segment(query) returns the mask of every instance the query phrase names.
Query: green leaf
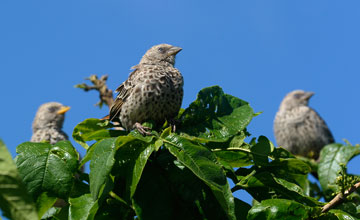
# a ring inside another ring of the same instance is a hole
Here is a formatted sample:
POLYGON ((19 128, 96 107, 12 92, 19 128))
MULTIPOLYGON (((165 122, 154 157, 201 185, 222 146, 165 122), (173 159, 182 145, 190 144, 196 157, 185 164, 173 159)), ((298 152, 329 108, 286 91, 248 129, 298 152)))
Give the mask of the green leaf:
POLYGON ((155 142, 152 137, 151 140, 135 137, 130 135, 128 136, 122 136, 117 138, 116 145, 117 151, 116 155, 116 159, 117 163, 113 170, 113 175, 118 176, 122 176, 126 181, 126 187, 127 193, 126 198, 129 199, 134 195, 136 188, 148 159, 153 151, 155 150, 155 142))
POLYGON ((294 174, 307 175, 311 170, 310 166, 305 162, 304 162, 301 160, 293 158, 280 158, 280 159, 272 161, 270 164, 272 171, 275 171, 280 174, 285 175, 294 174))
POLYGON ((136 219, 135 216, 136 215, 134 210, 130 207, 121 203, 117 200, 112 198, 108 198, 105 202, 102 203, 97 212, 94 219, 99 220, 115 220, 119 219, 124 220, 132 220, 136 219))
POLYGON ((230 150, 222 150, 220 151, 216 151, 214 152, 219 162, 223 164, 225 163, 233 167, 243 167, 251 165, 253 165, 253 163, 249 154, 250 153, 240 151, 230 150))
POLYGON ((155 141, 154 146, 155 144, 155 151, 158 151, 161 147, 163 145, 163 141, 161 139, 157 139, 159 140, 155 141))
POLYGON ((301 187, 297 185, 282 178, 276 177, 275 174, 271 173, 267 171, 258 171, 254 170, 248 175, 243 177, 239 177, 240 181, 235 185, 246 190, 257 200, 263 200, 271 198, 272 194, 275 193, 278 197, 283 198, 290 199, 304 203, 310 206, 316 206, 322 204, 312 197, 306 196, 301 187), (273 193, 269 192, 273 191, 273 193))
POLYGON ((335 215, 339 220, 358 220, 359 218, 353 216, 348 213, 341 210, 336 209, 333 209, 329 210, 329 213, 331 213, 335 215))
POLYGON ((348 146, 343 145, 339 144, 331 144, 324 147, 320 153, 320 160, 318 168, 318 172, 320 184, 326 196, 330 196, 334 192, 336 192, 337 188, 335 181, 337 176, 339 176, 339 172, 341 169, 340 164, 347 164, 349 160, 355 156, 360 153, 360 147, 348 146))
POLYGON ((94 219, 96 213, 99 207, 97 200, 94 201, 91 194, 85 194, 81 196, 76 198, 70 198, 69 201, 70 205, 69 212, 69 220, 90 220, 94 219))
POLYGON ((156 166, 160 166, 162 170, 166 170, 167 172, 163 172, 163 176, 168 180, 168 185, 171 189, 172 199, 176 206, 175 212, 176 212, 177 219, 223 219, 226 214, 211 189, 189 169, 184 166, 171 154, 166 150, 157 153, 156 166))
POLYGON ((147 165, 145 169, 133 198, 133 205, 135 209, 136 215, 139 219, 147 220, 160 219, 174 219, 178 216, 173 215, 176 208, 175 204, 172 198, 172 194, 170 190, 169 185, 163 176, 162 171, 153 166, 147 165))
POLYGON ((99 193, 102 188, 105 184, 106 181, 115 162, 114 158, 116 150, 116 138, 109 138, 99 141, 91 147, 94 148, 91 162, 90 163, 90 173, 89 177, 90 181, 90 190, 94 200, 99 199, 99 193))
POLYGON ((46 220, 50 219, 59 220, 63 220, 67 219, 68 214, 64 216, 63 212, 68 209, 68 207, 64 208, 50 207, 44 214, 41 218, 41 220, 46 220), (60 217, 60 212, 62 212, 61 216, 60 217))
POLYGON ((162 134, 160 136, 161 138, 165 138, 172 133, 171 131, 172 129, 170 125, 168 128, 167 126, 167 128, 163 130, 162 134))
POLYGON ((35 198, 43 192, 49 192, 49 195, 62 198, 67 198, 73 185, 74 179, 74 175, 78 168, 78 160, 79 156, 77 151, 74 148, 69 141, 62 141, 50 146, 50 143, 38 143, 26 142, 18 146, 16 150, 18 154, 15 160, 21 176, 29 191, 33 196, 35 198))
POLYGON ((251 207, 248 203, 244 202, 243 201, 236 198, 235 199, 235 207, 236 219, 246 219, 248 213, 251 208, 251 207))
POLYGON ((53 206, 57 199, 58 198, 49 196, 47 192, 43 192, 37 199, 36 204, 36 209, 37 207, 39 217, 41 217, 53 206))
POLYGON ((274 150, 274 147, 272 143, 264 136, 260 136, 257 143, 253 146, 251 148, 251 153, 253 154, 253 158, 256 165, 267 165, 269 162, 268 155, 269 157, 270 153, 274 150))
POLYGON ((295 201, 288 200, 282 199, 270 199, 268 200, 264 200, 257 204, 252 207, 249 212, 247 218, 249 220, 256 219, 265 219, 263 220, 278 219, 294 220, 303 219, 309 219, 311 212, 311 208, 295 201))
POLYGON ((253 156, 251 154, 250 145, 244 142, 244 140, 246 136, 244 132, 242 132, 238 135, 236 135, 227 142, 219 143, 215 143, 213 147, 211 144, 207 144, 206 146, 211 148, 212 150, 215 154, 218 160, 222 165, 228 169, 233 169, 228 166, 235 167, 242 167, 252 165, 254 164, 253 160, 253 156))
POLYGON ((247 102, 230 95, 225 94, 219 86, 212 86, 201 90, 198 94, 197 98, 184 112, 180 117, 182 124, 179 131, 191 136, 195 136, 198 141, 205 142, 213 141, 216 142, 224 142, 237 133, 244 130, 254 116, 253 110, 247 102))
POLYGON ((126 134, 128 133, 126 131, 114 130, 110 130, 108 129, 113 127, 113 125, 109 123, 104 123, 104 120, 97 119, 93 118, 90 118, 80 123, 74 128, 72 136, 73 136, 74 140, 86 149, 90 148, 89 147, 86 142, 94 140, 98 141, 102 139, 111 137, 115 137, 126 134))
POLYGON ((29 194, 27 193, 26 188, 22 182, 17 169, 14 163, 10 154, 6 148, 5 144, 0 140, 0 207, 4 214, 8 217, 12 219, 24 220, 27 219, 38 219, 38 215, 36 211, 35 205, 32 200, 29 194))
POLYGON ((207 184, 213 192, 215 196, 218 200, 223 209, 227 214, 229 219, 235 219, 234 206, 234 199, 227 181, 224 171, 221 167, 217 162, 215 155, 209 150, 205 147, 199 144, 195 144, 184 138, 176 134, 171 134, 166 138, 164 142, 166 147, 179 161, 193 172, 197 176, 207 184))
MULTIPOLYGON (((336 206, 336 209, 341 210, 355 217, 360 218, 360 213, 358 213, 355 201, 357 200, 351 200, 350 196, 347 197, 348 202, 344 202, 336 206)), ((350 195, 356 195, 356 193, 354 193, 350 195)), ((356 201, 359 202, 359 200, 356 201)))
POLYGON ((308 196, 309 196, 310 192, 309 180, 308 179, 308 174, 311 170, 310 166, 305 162, 301 160, 293 158, 281 158, 271 162, 269 165, 269 169, 271 169, 271 172, 275 174, 277 177, 282 178, 290 182, 295 183, 301 187, 304 194, 308 196))
POLYGON ((93 152, 95 148, 93 146, 97 144, 97 142, 96 142, 88 148, 86 153, 85 155, 80 162, 79 167, 83 167, 87 162, 91 160, 93 153, 93 152))

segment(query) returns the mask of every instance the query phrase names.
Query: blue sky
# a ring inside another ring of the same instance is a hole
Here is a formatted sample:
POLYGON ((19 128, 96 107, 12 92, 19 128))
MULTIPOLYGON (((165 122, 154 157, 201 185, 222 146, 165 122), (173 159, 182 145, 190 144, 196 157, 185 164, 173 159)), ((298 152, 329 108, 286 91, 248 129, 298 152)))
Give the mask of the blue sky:
MULTIPOLYGON (((275 142, 272 127, 274 116, 284 95, 295 88, 316 92, 309 104, 325 119, 338 143, 344 138, 355 144, 360 142, 359 128, 360 120, 359 112, 360 106, 359 98, 360 1, 332 1, 328 0, 308 1, 268 1, 217 1, 163 0, 101 1, 87 0, 39 1, 1 0, 0 5, 0 70, 2 83, 0 89, 2 103, 1 112, 0 138, 6 143, 14 157, 17 145, 30 139, 32 121, 38 106, 45 102, 56 101, 72 107, 66 116, 64 129, 70 136, 75 125, 87 118, 99 118, 107 114, 108 108, 99 109, 93 106, 98 100, 96 92, 86 93, 73 87, 91 74, 109 74, 108 86, 113 90, 128 77, 130 67, 137 64, 145 51, 155 44, 167 43, 182 47, 183 51, 178 54, 176 66, 183 74, 185 82, 183 108, 193 101, 201 88, 219 84, 225 92, 248 101, 255 110, 264 112, 252 121, 249 130, 253 136, 265 135, 275 142)), ((350 172, 360 174, 360 157, 352 161, 349 167, 350 172)), ((82 155, 86 152, 73 142, 82 155)), ((249 202, 250 197, 239 195, 249 202)))

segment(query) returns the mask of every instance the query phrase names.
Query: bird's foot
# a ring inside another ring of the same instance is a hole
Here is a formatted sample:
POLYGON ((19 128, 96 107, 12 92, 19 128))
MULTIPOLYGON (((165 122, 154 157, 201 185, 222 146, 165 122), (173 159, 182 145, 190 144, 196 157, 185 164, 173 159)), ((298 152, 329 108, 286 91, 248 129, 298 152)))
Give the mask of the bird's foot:
POLYGON ((172 132, 176 132, 176 125, 180 123, 180 121, 175 119, 169 119, 168 122, 170 125, 172 129, 172 132))
POLYGON ((153 135, 148 131, 152 129, 148 127, 146 127, 141 125, 140 123, 136 122, 134 126, 139 132, 141 134, 144 136, 149 136, 153 135))

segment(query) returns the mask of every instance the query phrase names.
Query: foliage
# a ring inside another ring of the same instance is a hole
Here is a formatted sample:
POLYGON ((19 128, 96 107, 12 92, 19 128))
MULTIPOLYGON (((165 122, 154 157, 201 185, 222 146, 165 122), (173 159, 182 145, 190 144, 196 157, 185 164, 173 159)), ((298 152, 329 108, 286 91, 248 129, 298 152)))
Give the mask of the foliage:
MULTIPOLYGON (((315 162, 295 157, 284 149, 275 147, 266 137, 262 136, 247 141, 250 135, 246 127, 256 115, 248 103, 240 99, 224 93, 220 87, 214 86, 200 91, 196 100, 186 109, 179 114, 180 122, 175 133, 165 126, 161 129, 152 131, 153 135, 144 137, 136 131, 127 132, 118 130, 110 123, 96 119, 87 119, 74 128, 73 137, 76 142, 88 150, 81 162, 74 147, 68 141, 55 144, 26 142, 18 146, 17 151, 16 163, 23 181, 36 204, 39 216, 46 219, 226 219, 359 219, 359 202, 355 194, 349 201, 338 206, 325 213, 321 213, 321 207, 325 204, 318 201, 321 196, 329 201, 337 190, 336 179, 342 169, 340 164, 347 164, 350 159, 359 154, 360 150, 359 146, 346 146, 335 144, 324 147, 317 170, 315 162), (237 190, 245 190, 253 197, 254 201, 252 206, 233 196, 237 190), (307 179, 310 172, 318 174, 321 187, 307 179), (60 207, 53 207, 56 197, 65 200, 67 204, 60 207), (80 172, 80 167, 90 162, 90 174, 80 172)), ((1 201, 1 208, 11 206, 1 201)))
POLYGON ((6 217, 19 220, 26 219, 36 219, 38 215, 37 214, 34 202, 33 203, 31 196, 27 192, 22 182, 16 167, 4 143, 0 139, 0 207, 6 217))

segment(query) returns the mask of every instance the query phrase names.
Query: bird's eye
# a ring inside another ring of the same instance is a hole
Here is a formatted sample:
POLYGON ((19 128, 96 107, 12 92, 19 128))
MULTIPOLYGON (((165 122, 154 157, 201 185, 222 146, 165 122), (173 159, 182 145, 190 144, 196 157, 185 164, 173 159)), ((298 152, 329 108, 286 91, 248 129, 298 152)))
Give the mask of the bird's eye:
POLYGON ((294 96, 296 99, 300 99, 302 95, 300 94, 294 94, 294 96))
POLYGON ((164 53, 165 51, 166 50, 162 47, 159 47, 158 50, 159 52, 164 53))
POLYGON ((50 111, 51 113, 56 111, 57 109, 54 107, 50 107, 49 109, 49 113, 50 111))

